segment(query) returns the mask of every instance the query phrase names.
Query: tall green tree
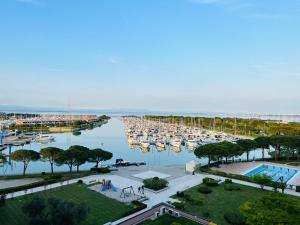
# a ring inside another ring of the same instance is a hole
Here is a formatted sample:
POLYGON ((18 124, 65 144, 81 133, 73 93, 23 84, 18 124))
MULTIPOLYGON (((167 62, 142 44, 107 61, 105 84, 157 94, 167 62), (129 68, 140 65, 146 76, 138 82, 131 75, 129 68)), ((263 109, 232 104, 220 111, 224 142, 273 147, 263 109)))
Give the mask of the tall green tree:
POLYGON ((88 161, 90 155, 90 151, 89 148, 83 146, 77 145, 72 145, 74 146, 70 146, 68 150, 66 150, 72 152, 72 156, 74 157, 74 166, 76 166, 78 174, 79 170, 80 165, 81 165, 88 161))
POLYGON ((31 150, 27 150, 23 149, 21 150, 17 150, 9 155, 12 160, 23 162, 23 175, 25 175, 28 165, 30 162, 31 161, 36 161, 40 159, 40 154, 38 152, 31 150))
POLYGON ((113 154, 110 152, 104 150, 100 148, 97 148, 90 151, 90 153, 89 162, 93 162, 96 163, 96 168, 98 168, 99 164, 99 163, 109 160, 113 157, 113 154))
POLYGON ((250 151, 255 150, 257 147, 257 145, 255 141, 248 139, 240 139, 242 140, 238 140, 236 143, 245 151, 243 152, 246 152, 247 157, 247 161, 249 161, 249 155, 250 151))
POLYGON ((72 173, 72 169, 76 161, 75 155, 73 151, 65 150, 61 152, 60 153, 56 159, 55 158, 55 163, 58 165, 62 165, 64 164, 68 166, 69 167, 69 171, 71 175, 72 173))
POLYGON ((210 168, 211 161, 217 159, 216 156, 216 146, 212 143, 204 145, 202 145, 195 149, 194 154, 199 158, 208 158, 208 165, 210 168))
POLYGON ((264 161, 265 155, 265 149, 268 149, 270 145, 270 141, 269 137, 266 137, 262 136, 260 137, 259 137, 254 140, 256 143, 257 147, 262 149, 262 158, 264 161))
POLYGON ((40 150, 40 154, 42 159, 45 161, 49 161, 51 168, 51 172, 53 175, 53 165, 55 161, 59 158, 59 155, 63 150, 59 148, 53 147, 46 147, 48 148, 44 148, 40 150))

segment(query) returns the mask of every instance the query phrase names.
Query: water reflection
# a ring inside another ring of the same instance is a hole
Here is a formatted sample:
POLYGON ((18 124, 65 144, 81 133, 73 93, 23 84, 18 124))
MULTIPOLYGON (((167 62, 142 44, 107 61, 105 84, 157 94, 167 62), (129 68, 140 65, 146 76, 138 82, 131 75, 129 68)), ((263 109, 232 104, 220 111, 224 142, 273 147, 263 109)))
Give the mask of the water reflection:
MULTIPOLYGON (((41 148, 48 147, 56 147, 66 149, 71 145, 82 145, 91 148, 97 148, 99 147, 112 152, 115 156, 107 163, 114 163, 116 158, 122 158, 131 162, 139 162, 144 161, 148 165, 163 165, 182 164, 194 159, 195 159, 193 152, 189 151, 184 148, 180 149, 172 149, 168 146, 164 149, 158 149, 153 146, 146 148, 140 148, 133 145, 129 145, 124 131, 124 127, 122 121, 118 118, 114 117, 106 124, 99 128, 96 128, 92 130, 84 130, 80 136, 75 136, 71 133, 53 134, 56 142, 46 143, 41 143, 33 142, 24 146, 12 147, 12 151, 20 149, 27 149, 39 151, 41 148)), ((8 163, 2 164, 0 168, 0 175, 11 174, 17 174, 22 173, 23 166, 22 163, 12 161, 8 161, 8 163)), ((31 173, 50 172, 50 165, 46 162, 39 161, 37 162, 30 162, 27 172, 31 173)), ((68 171, 68 166, 55 166, 53 171, 68 171)), ((88 169, 95 165, 91 163, 86 163, 79 168, 84 169, 88 169)), ((8 155, 8 151, 7 149, 2 152, 8 155)))

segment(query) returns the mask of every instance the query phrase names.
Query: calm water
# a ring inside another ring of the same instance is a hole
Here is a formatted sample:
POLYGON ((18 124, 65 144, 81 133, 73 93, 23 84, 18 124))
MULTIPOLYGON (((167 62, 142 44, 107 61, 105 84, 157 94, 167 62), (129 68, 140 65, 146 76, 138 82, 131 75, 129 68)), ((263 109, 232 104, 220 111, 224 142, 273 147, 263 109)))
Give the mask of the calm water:
MULTIPOLYGON (((111 160, 106 163, 114 163, 116 158, 122 158, 131 162, 137 162, 144 161, 148 165, 165 165, 184 164, 194 159, 195 160, 200 163, 207 163, 207 159, 197 159, 192 152, 187 150, 183 146, 180 153, 176 153, 168 148, 163 151, 157 151, 155 147, 151 146, 149 152, 143 152, 138 148, 129 148, 124 131, 123 122, 114 116, 109 122, 101 127, 90 130, 82 131, 81 136, 75 136, 70 133, 52 134, 55 138, 55 142, 44 144, 33 142, 31 144, 20 147, 13 147, 12 151, 19 149, 29 149, 38 151, 42 148, 50 146, 66 149, 71 145, 82 145, 91 148, 95 148, 99 147, 112 152, 114 156, 112 160, 111 160)), ((18 174, 22 173, 23 165, 22 163, 11 161, 10 163, 0 167, 0 175, 11 174, 18 174)), ((33 173, 48 172, 51 170, 48 162, 36 161, 38 162, 31 162, 28 167, 27 173, 33 173)), ((55 166, 54 171, 67 171, 69 167, 65 166, 55 166)), ((80 167, 80 169, 88 169, 95 164, 87 163, 80 167)), ((261 151, 254 151, 251 156, 251 157, 255 156, 257 158, 261 157, 261 151)), ((7 148, 3 153, 8 154, 7 148)), ((241 158, 245 158, 244 154, 241 158)))

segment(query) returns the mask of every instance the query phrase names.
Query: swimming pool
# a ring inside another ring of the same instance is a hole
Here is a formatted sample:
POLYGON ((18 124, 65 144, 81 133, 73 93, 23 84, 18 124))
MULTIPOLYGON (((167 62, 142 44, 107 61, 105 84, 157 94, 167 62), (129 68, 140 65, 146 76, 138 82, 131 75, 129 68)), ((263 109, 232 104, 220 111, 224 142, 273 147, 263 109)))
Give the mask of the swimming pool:
POLYGON ((249 172, 248 172, 244 175, 250 177, 259 174, 265 174, 271 177, 273 181, 280 181, 280 177, 283 177, 283 181, 286 183, 287 182, 298 172, 297 170, 288 168, 275 166, 271 165, 262 165, 258 167, 257 167, 249 172))

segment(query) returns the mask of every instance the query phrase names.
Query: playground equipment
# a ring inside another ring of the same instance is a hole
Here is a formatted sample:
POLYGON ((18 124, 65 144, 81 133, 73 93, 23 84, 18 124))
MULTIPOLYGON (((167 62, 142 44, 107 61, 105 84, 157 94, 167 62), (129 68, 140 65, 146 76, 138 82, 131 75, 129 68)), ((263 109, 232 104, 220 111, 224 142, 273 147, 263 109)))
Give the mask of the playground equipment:
POLYGON ((133 193, 134 196, 135 194, 134 190, 132 186, 128 186, 130 187, 123 188, 120 195, 120 198, 124 198, 125 199, 126 197, 130 197, 133 193))
POLYGON ((111 191, 117 192, 116 186, 115 188, 114 186, 111 181, 112 180, 107 180, 107 182, 104 178, 101 183, 101 191, 103 192, 109 190, 113 190, 111 191))

